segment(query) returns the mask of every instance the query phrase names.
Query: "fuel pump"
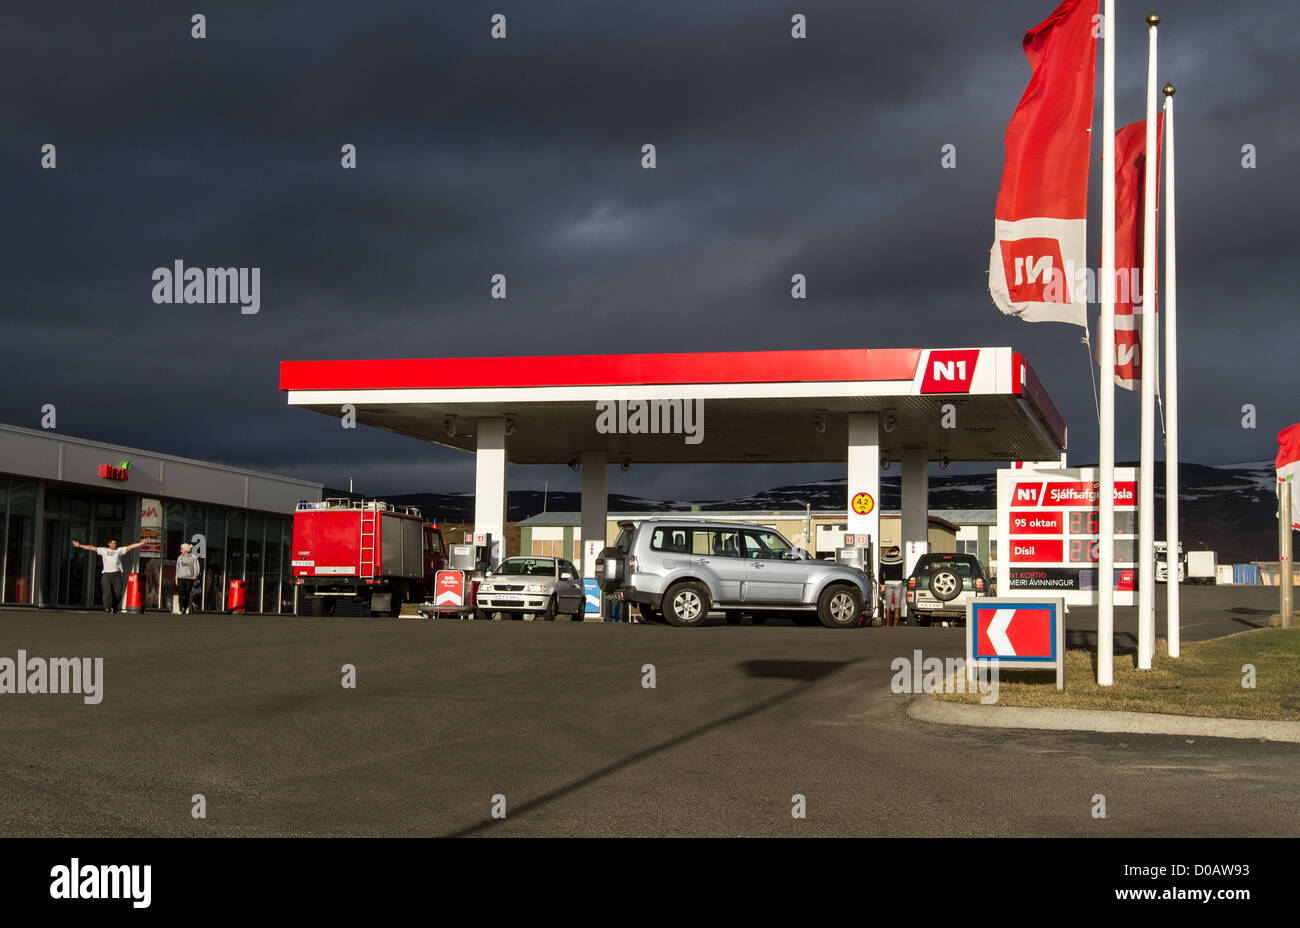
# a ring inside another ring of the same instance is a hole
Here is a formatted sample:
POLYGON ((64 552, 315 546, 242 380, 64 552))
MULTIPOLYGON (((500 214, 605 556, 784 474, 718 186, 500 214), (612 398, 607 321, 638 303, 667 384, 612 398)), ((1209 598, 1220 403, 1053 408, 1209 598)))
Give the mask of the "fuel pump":
POLYGON ((492 533, 488 532, 476 532, 473 536, 473 546, 475 553, 475 570, 483 573, 496 565, 492 562, 492 555, 494 540, 492 533))
POLYGON ((872 619, 877 614, 879 599, 876 582, 873 575, 874 551, 874 540, 871 536, 859 535, 845 535, 845 541, 858 540, 864 541, 866 544, 856 544, 836 548, 835 563, 861 570, 866 576, 866 587, 869 592, 868 600, 864 605, 864 613, 872 619))
POLYGON ((448 546, 447 567, 437 573, 431 602, 427 600, 418 608, 421 615, 469 618, 474 616, 477 587, 491 566, 491 554, 493 538, 491 533, 478 533, 473 536, 473 544, 455 544, 448 546))

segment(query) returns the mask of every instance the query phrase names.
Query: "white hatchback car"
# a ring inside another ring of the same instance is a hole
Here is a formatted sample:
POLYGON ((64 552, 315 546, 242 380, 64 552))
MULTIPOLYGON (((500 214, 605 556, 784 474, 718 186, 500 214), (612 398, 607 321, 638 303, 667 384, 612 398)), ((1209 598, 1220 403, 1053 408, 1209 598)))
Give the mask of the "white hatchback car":
POLYGON ((586 605, 585 589, 578 570, 566 559, 551 557, 515 557, 502 560, 477 586, 475 604, 475 619, 491 619, 495 612, 529 620, 537 616, 553 621, 558 613, 569 615, 576 621, 583 621, 586 605))

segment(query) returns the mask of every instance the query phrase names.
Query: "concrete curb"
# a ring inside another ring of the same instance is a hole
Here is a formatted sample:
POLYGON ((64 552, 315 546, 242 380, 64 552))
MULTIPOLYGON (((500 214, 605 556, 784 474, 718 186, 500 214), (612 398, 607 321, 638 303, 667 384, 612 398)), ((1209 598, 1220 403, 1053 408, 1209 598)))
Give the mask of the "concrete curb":
POLYGON ((1207 718, 1139 712, 994 706, 947 702, 928 696, 913 699, 908 709, 909 716, 920 721, 942 724, 978 727, 1170 735, 1258 740, 1292 743, 1300 743, 1300 722, 1207 718))

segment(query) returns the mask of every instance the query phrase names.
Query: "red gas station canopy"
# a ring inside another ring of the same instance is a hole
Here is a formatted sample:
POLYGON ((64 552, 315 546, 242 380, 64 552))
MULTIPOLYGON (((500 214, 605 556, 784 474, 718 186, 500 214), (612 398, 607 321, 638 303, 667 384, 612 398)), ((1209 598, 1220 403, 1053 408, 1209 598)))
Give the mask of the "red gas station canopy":
POLYGON ((846 349, 442 359, 385 359, 281 362, 280 386, 290 403, 340 418, 345 404, 353 405, 357 422, 472 452, 476 419, 503 416, 512 422, 508 456, 512 463, 563 464, 585 451, 607 451, 611 461, 658 462, 831 461, 845 460, 848 413, 878 413, 882 415, 881 450, 887 456, 924 448, 932 460, 998 461, 1055 459, 1066 446, 1066 426, 1027 362, 1009 348, 908 349, 846 349), (702 404, 704 440, 688 445, 679 434, 603 434, 597 430, 597 403, 679 400, 702 404))
POLYGON ((834 380, 881 381, 911 380, 921 357, 921 349, 830 349, 802 350, 484 358, 323 361, 286 361, 281 364, 281 390, 402 389, 428 388, 433 389, 597 385, 706 384, 768 383, 788 381, 811 382, 834 380))

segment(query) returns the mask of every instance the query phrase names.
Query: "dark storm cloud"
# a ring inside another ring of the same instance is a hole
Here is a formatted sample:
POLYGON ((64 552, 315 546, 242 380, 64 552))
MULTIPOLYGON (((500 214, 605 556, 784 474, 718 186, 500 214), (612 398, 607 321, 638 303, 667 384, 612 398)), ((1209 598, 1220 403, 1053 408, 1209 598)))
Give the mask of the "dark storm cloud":
MULTIPOLYGON (((6 214, 4 362, 9 375, 0 420, 34 426, 41 403, 56 402, 62 432, 343 483, 352 475, 371 493, 471 489, 471 458, 375 430, 342 431, 332 420, 286 406, 277 384, 281 359, 1009 343, 1028 355, 1070 424, 1074 460, 1096 457, 1095 417, 1087 356, 1074 327, 1024 324, 997 314, 987 294, 986 268, 1006 123, 1029 77, 1019 36, 1051 11, 1051 3, 732 3, 388 4, 209 5, 207 40, 189 38, 189 6, 30 5, 8 10, 0 44, 6 214), (262 267, 262 312, 244 317, 232 306, 157 306, 150 301, 151 271, 180 257, 189 264, 262 267), (487 282, 494 272, 509 275, 510 300, 490 301, 487 282), (791 302, 789 276, 808 275, 809 300, 791 302), (489 39, 489 16, 506 12, 510 38, 489 39), (789 39, 789 16, 807 14, 810 39, 789 39), (39 147, 58 144, 59 169, 39 170, 39 147), (357 144, 359 170, 339 169, 340 145, 357 144), (641 144, 657 144, 658 170, 639 169, 641 144), (942 144, 957 145, 958 169, 939 169, 942 144)), ((1178 84, 1179 247, 1185 458, 1209 462, 1271 457, 1276 429, 1297 419, 1292 270, 1299 115, 1290 93, 1300 15, 1286 0, 1225 6, 1207 1, 1164 4, 1160 73, 1178 84), (1240 429, 1242 403, 1259 407, 1259 430, 1240 429), (1259 169, 1241 170, 1241 145, 1257 145, 1259 169)), ((718 496, 839 473, 839 466, 614 470, 612 489, 676 497, 718 496)), ((1118 126, 1142 116, 1145 49, 1141 10, 1121 0, 1118 126)), ((1136 456, 1137 399, 1120 391, 1118 456, 1136 456)), ((517 469, 511 482, 577 486, 570 470, 517 469)), ((1101 168, 1095 164, 1088 249, 1096 260, 1101 168)))

